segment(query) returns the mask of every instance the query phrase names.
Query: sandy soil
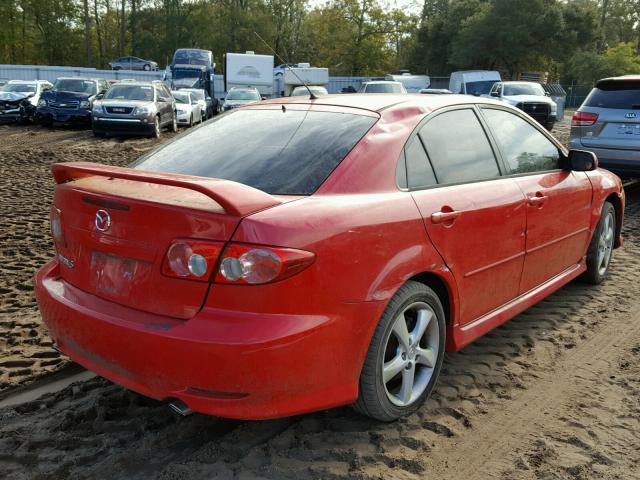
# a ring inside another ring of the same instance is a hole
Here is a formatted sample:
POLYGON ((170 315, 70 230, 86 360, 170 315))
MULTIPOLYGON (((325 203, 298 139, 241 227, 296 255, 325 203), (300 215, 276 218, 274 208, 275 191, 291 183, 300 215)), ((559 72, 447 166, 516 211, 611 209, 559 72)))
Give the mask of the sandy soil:
MULTIPOLYGON (((449 355, 436 392, 418 413, 391 424, 380 424, 359 416, 346 407, 292 418, 258 422, 238 422, 197 415, 181 419, 167 413, 167 407, 98 378, 78 383, 20 406, 0 409, 0 476, 17 479, 106 478, 210 479, 245 478, 292 479, 308 478, 409 479, 640 479, 640 192, 640 187, 629 187, 624 249, 617 250, 609 279, 598 288, 575 282, 456 354, 449 355)), ((0 310, 0 380, 7 387, 59 366, 61 361, 50 349, 34 306, 30 278, 35 268, 48 258, 50 250, 47 216, 51 187, 47 168, 52 161, 89 159, 124 164, 152 145, 150 141, 105 142, 92 140, 85 132, 67 131, 32 135, 28 129, 0 130, 1 139, 16 137, 0 145, 3 211, 0 217, 4 262, 0 264, 2 306, 0 310), (27 143, 31 137, 38 138, 36 147, 27 143), (5 364, 12 361, 30 362, 23 365, 5 364)))

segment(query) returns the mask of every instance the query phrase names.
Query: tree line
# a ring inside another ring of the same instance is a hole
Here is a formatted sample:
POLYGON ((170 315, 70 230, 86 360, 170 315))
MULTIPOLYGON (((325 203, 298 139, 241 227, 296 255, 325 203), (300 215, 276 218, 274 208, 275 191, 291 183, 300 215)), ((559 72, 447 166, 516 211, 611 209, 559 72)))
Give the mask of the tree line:
POLYGON ((328 0, 322 5, 311 6, 308 0, 0 0, 0 63, 88 66, 102 68, 110 61, 123 55, 134 55, 166 65, 176 48, 191 47, 213 50, 216 62, 221 62, 223 53, 252 50, 258 53, 272 53, 254 34, 262 36, 280 56, 290 62, 307 61, 316 66, 329 67, 332 75, 379 75, 403 69, 433 75, 447 75, 454 70, 473 68, 495 69, 511 76, 523 71, 546 71, 552 80, 587 82, 608 75, 640 72, 640 0, 425 0, 421 14, 413 14, 398 8, 386 8, 380 0, 328 0))

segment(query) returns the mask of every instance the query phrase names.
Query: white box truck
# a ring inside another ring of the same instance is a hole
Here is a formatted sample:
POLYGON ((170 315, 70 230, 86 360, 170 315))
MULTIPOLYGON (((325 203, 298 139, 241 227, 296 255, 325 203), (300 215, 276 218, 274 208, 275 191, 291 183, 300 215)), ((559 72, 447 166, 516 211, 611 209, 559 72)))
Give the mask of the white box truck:
POLYGON ((408 93, 420 93, 420 90, 424 89, 429 88, 430 84, 430 77, 427 75, 413 75, 409 73, 404 73, 400 74, 389 74, 385 75, 385 80, 394 81, 402 83, 408 93))
POLYGON ((312 67, 308 64, 299 63, 297 67, 288 68, 284 69, 282 90, 281 94, 285 96, 290 96, 294 88, 305 84, 309 85, 326 86, 329 82, 329 72, 328 68, 318 67, 312 67))
POLYGON ((257 55, 252 52, 243 53, 227 53, 225 56, 225 65, 224 74, 225 92, 232 88, 253 87, 257 89, 262 96, 267 97, 273 96, 273 79, 274 57, 270 55, 257 55))
POLYGON ((483 95, 488 95, 494 83, 501 81, 501 77, 498 71, 492 71, 474 70, 472 71, 458 71, 451 74, 449 86, 449 90, 455 94, 466 94, 478 96, 483 95))

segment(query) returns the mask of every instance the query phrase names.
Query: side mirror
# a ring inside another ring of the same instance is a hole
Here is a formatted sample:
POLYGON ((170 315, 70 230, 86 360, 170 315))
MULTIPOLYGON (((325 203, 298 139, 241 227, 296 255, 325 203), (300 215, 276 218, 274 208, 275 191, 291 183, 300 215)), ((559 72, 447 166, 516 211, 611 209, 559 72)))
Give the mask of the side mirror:
POLYGON ((268 98, 265 96, 261 96, 261 100, 265 100, 268 98))
POLYGON ((596 170, 598 167, 598 157, 592 152, 581 150, 570 150, 567 159, 567 168, 572 171, 579 171, 583 172, 596 170))
POLYGON ((212 101, 212 98, 208 96, 207 96, 205 100, 208 102, 212 101))
POLYGON ((500 94, 498 92, 494 91, 495 92, 491 92, 491 96, 494 97, 500 97, 500 94))
POLYGON ((99 93, 95 96, 95 100, 100 100, 104 97, 104 93, 99 93))

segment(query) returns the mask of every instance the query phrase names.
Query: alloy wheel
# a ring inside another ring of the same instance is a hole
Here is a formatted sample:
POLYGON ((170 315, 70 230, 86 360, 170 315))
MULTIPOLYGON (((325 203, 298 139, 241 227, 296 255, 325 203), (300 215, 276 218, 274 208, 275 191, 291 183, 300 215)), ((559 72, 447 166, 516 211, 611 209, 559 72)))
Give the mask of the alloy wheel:
POLYGON ((597 265, 599 275, 604 275, 607 269, 611 259, 614 242, 614 218, 612 213, 608 212, 604 220, 603 227, 602 227, 598 241, 597 260, 597 265))
POLYGON ((433 375, 439 352, 439 328, 435 312, 429 305, 423 302, 415 302, 406 307, 396 318, 386 340, 382 370, 382 377, 385 390, 389 401, 395 405, 403 407, 410 405, 418 399, 426 389, 433 375))

